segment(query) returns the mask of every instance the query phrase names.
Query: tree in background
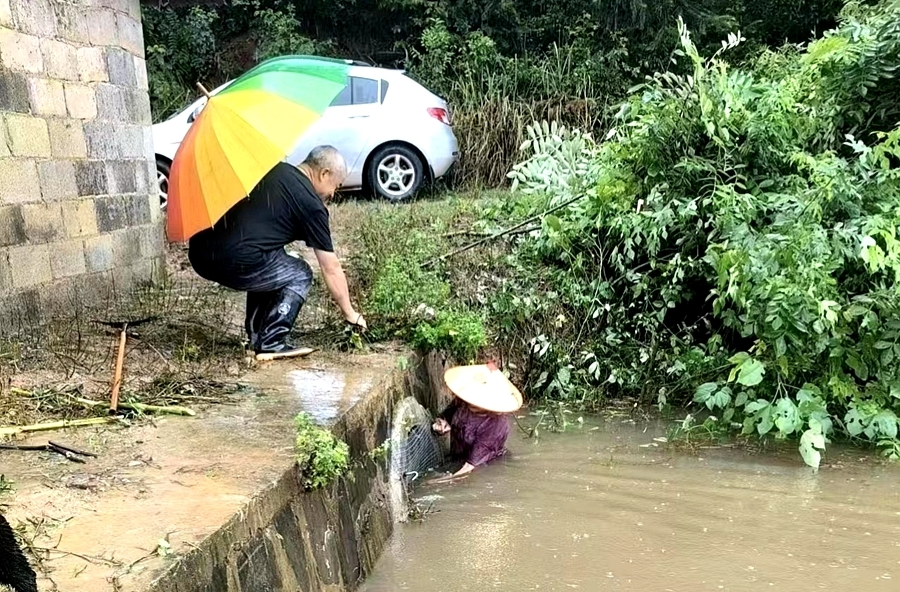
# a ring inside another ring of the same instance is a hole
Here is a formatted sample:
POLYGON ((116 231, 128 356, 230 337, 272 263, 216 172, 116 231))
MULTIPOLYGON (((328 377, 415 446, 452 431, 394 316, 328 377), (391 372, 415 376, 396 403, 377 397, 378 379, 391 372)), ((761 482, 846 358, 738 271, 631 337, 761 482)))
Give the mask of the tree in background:
POLYGON ((427 87, 450 100, 464 157, 455 181, 475 185, 500 185, 517 157, 526 126, 536 119, 555 119, 567 125, 603 132, 612 105, 620 102, 628 89, 648 75, 673 68, 672 52, 678 41, 676 22, 682 17, 701 53, 711 54, 729 33, 740 29, 748 40, 727 59, 743 61, 768 46, 808 41, 814 33, 834 25, 841 0, 556 0, 278 0, 232 0, 213 2, 200 0, 178 8, 144 7, 144 15, 153 111, 157 120, 167 117, 197 95, 193 87, 199 79, 216 86, 273 54, 304 53, 359 59, 378 65, 404 68, 427 87))

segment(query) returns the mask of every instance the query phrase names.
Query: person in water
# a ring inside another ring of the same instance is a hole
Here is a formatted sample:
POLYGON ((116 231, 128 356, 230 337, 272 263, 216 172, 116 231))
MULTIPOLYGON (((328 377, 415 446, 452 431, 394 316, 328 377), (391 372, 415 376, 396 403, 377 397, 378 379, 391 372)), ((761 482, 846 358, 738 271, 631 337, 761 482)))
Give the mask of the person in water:
POLYGON ((505 454, 505 445, 511 429, 510 415, 521 407, 523 402, 521 393, 492 362, 484 365, 465 366, 450 368, 445 373, 444 379, 455 398, 433 423, 432 429, 439 435, 450 434, 450 450, 452 459, 464 465, 448 478, 463 476, 505 454))

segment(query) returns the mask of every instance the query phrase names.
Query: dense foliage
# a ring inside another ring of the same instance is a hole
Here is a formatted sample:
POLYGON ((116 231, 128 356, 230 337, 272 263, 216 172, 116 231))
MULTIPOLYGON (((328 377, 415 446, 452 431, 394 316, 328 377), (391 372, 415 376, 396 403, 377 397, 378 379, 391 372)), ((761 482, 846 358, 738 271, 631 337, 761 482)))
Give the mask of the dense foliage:
POLYGON ((495 186, 504 182, 525 136, 525 127, 534 120, 556 120, 582 129, 605 130, 609 107, 624 98, 626 90, 646 74, 669 69, 672 49, 677 40, 676 19, 681 16, 694 33, 702 50, 713 46, 730 31, 741 28, 750 41, 731 56, 739 60, 768 44, 806 41, 814 31, 832 23, 841 0, 681 0, 596 2, 589 0, 561 0, 551 3, 522 0, 488 3, 447 1, 375 0, 231 0, 224 3, 197 1, 193 8, 173 9, 145 6, 144 17, 153 110, 158 121, 170 115, 195 96, 197 80, 213 88, 264 58, 283 53, 310 53, 357 59, 385 66, 406 68, 410 74, 451 102, 463 156, 454 181, 470 185, 495 186))
POLYGON ((741 42, 734 34, 711 59, 702 59, 683 24, 679 59, 690 65, 686 75, 659 74, 648 80, 622 108, 616 125, 602 144, 563 130, 533 129, 532 157, 512 173, 526 191, 551 193, 556 201, 582 195, 577 204, 545 219, 539 238, 522 246, 520 254, 536 272, 509 283, 507 289, 529 318, 562 299, 565 321, 538 336, 534 344, 544 372, 535 389, 556 389, 562 397, 595 392, 655 397, 661 405, 682 401, 685 393, 716 416, 706 422, 762 435, 800 436, 804 460, 817 467, 826 439, 834 434, 878 443, 896 457, 900 395, 900 296, 896 283, 900 275, 900 118, 896 72, 900 59, 900 1, 889 0, 872 9, 851 3, 842 26, 802 50, 765 54, 750 68, 731 68, 723 57, 741 42), (527 300, 520 295, 536 286, 553 286, 553 298, 546 288, 527 300))
POLYGON ((853 439, 878 445, 891 457, 900 454, 897 411, 900 407, 900 245, 897 234, 900 223, 900 85, 894 75, 900 62, 900 0, 888 0, 875 7, 848 5, 841 25, 808 46, 764 53, 740 68, 724 60, 742 45, 742 37, 732 34, 709 59, 703 58, 682 22, 677 56, 683 70, 651 76, 620 108, 615 123, 601 141, 554 123, 530 125, 523 147, 528 157, 511 172, 517 190, 508 201, 448 202, 381 214, 366 222, 356 268, 365 270, 367 303, 416 345, 423 326, 437 326, 440 313, 466 315, 442 345, 464 358, 470 337, 487 331, 491 353, 503 357, 533 397, 590 405, 625 396, 666 408, 694 404, 703 423, 689 417, 684 428, 799 439, 804 460, 817 467, 827 439, 853 439), (556 206, 564 206, 496 242, 423 268, 421 264, 452 248, 453 228, 469 226, 474 234, 488 233, 556 206))

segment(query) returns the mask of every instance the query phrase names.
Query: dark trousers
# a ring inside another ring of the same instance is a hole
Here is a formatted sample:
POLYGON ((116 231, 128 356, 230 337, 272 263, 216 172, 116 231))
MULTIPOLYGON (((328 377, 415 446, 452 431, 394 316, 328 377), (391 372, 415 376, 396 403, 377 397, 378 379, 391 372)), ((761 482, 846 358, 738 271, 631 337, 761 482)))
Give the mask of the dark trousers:
MULTIPOLYGON (((262 265, 255 269, 236 271, 223 266, 204 265, 200 258, 192 258, 191 263, 197 273, 208 280, 234 290, 247 292, 245 327, 251 348, 256 348, 262 341, 266 341, 267 325, 284 324, 289 331, 300 308, 306 299, 312 283, 313 273, 308 263, 302 258, 289 255, 282 248, 268 253, 262 265), (292 292, 293 297, 285 293, 292 292)), ((268 326, 280 335, 284 331, 279 331, 277 326, 268 326)))
POLYGON ((192 260, 195 271, 204 278, 234 290, 255 293, 275 293, 287 288, 305 300, 312 284, 313 272, 308 263, 302 258, 288 255, 283 248, 266 253, 264 263, 256 269, 235 271, 223 266, 208 266, 192 260))

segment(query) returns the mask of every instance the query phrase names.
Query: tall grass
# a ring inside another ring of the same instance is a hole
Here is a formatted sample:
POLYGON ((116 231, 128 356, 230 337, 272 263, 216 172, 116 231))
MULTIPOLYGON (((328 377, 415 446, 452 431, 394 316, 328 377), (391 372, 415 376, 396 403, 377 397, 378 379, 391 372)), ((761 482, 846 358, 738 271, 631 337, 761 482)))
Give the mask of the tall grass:
POLYGON ((588 71, 577 47, 554 47, 548 56, 538 59, 497 57, 488 63, 462 64, 442 72, 420 72, 419 79, 447 97, 452 109, 454 130, 460 143, 460 160, 450 179, 452 185, 470 188, 498 187, 504 184, 508 173, 520 158, 520 148, 525 140, 527 126, 536 121, 558 121, 569 127, 596 132, 602 131, 607 122, 608 105, 618 97, 607 97, 597 83, 597 68, 588 71))

